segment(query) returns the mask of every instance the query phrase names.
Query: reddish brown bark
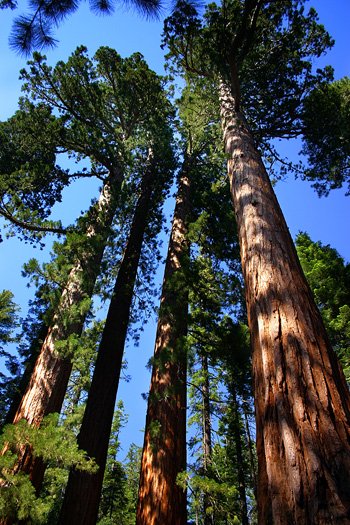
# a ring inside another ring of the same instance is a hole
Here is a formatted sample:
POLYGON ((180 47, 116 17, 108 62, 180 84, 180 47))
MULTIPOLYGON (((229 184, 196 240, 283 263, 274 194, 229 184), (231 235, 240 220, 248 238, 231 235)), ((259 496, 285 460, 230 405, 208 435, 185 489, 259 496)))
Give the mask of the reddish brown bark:
POLYGON ((95 525, 97 519, 109 441, 120 374, 134 288, 144 234, 148 223, 150 210, 153 203, 153 192, 155 188, 155 179, 151 164, 143 177, 140 192, 127 244, 114 288, 101 340, 85 411, 78 439, 78 446, 85 451, 87 455, 94 458, 99 468, 97 473, 91 474, 76 470, 71 470, 66 490, 59 523, 63 525, 95 525))
POLYGON ((154 360, 148 404, 144 442, 142 458, 136 524, 141 525, 187 525, 186 504, 186 492, 176 484, 177 475, 186 469, 186 356, 184 348, 184 338, 187 332, 187 290, 181 269, 188 250, 186 238, 187 230, 187 218, 189 206, 189 180, 184 166, 180 179, 166 263, 154 354, 154 360))
MULTIPOLYGON (((115 211, 116 203, 115 194, 121 185, 122 177, 120 173, 112 174, 102 190, 99 201, 90 212, 90 222, 87 228, 87 249, 78 258, 71 270, 61 297, 60 302, 37 359, 28 385, 13 420, 14 424, 24 418, 29 424, 39 426, 43 418, 50 413, 60 412, 63 402, 72 367, 70 357, 63 357, 54 349, 57 343, 66 339, 73 333, 80 334, 85 320, 85 313, 70 319, 69 312, 71 307, 80 303, 83 299, 92 295, 109 230, 115 211)), ((18 460, 14 468, 14 472, 21 471, 29 474, 34 487, 39 491, 45 470, 45 466, 40 458, 34 458, 29 447, 21 447, 18 452, 18 460)), ((7 451, 6 446, 1 453, 7 451)))
POLYGON ((253 348, 253 372, 257 429, 257 448, 259 465, 258 480, 258 501, 259 523, 279 525, 304 524, 350 524, 350 398, 343 374, 327 338, 322 321, 302 272, 287 226, 258 152, 242 115, 235 110, 234 100, 228 88, 222 84, 220 93, 222 119, 234 208, 237 220, 246 293, 247 308, 253 348))

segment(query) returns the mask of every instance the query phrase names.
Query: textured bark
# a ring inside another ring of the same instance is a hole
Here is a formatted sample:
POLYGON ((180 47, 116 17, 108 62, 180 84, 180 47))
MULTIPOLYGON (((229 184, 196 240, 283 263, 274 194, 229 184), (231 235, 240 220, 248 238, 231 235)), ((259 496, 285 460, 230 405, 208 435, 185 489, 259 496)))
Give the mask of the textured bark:
POLYGON ((16 389, 16 391, 12 397, 11 403, 5 418, 4 424, 11 424, 16 414, 23 396, 25 393, 29 383, 41 345, 41 343, 45 338, 48 332, 48 327, 44 322, 39 330, 37 338, 32 344, 29 349, 29 357, 27 360, 25 369, 23 374, 20 379, 19 383, 16 389))
POLYGON ((153 203, 152 195, 155 185, 151 163, 142 180, 140 192, 127 244, 114 288, 99 349, 85 411, 78 439, 78 446, 85 451, 87 455, 94 458, 99 468, 97 473, 91 474, 77 470, 71 470, 69 476, 59 522, 63 525, 75 525, 79 524, 92 525, 96 524, 107 455, 110 435, 128 325, 137 271, 145 229, 148 225, 149 213, 153 203))
POLYGON ((182 275, 183 262, 188 253, 188 245, 186 240, 189 203, 189 181, 185 164, 181 173, 166 263, 154 353, 154 360, 148 404, 141 469, 136 524, 141 525, 187 525, 186 504, 186 492, 176 484, 177 475, 186 469, 186 355, 183 345, 187 330, 187 289, 179 275, 182 275))
MULTIPOLYGON (((39 426, 43 418, 47 415, 54 412, 60 412, 63 402, 72 367, 70 357, 63 357, 54 349, 57 343, 66 339, 73 333, 80 334, 83 328, 86 314, 74 315, 74 320, 70 319, 69 314, 70 308, 78 304, 86 297, 91 297, 99 269, 109 230, 114 216, 116 204, 115 195, 121 184, 122 178, 121 173, 117 172, 110 176, 103 188, 98 202, 91 210, 86 234, 87 240, 87 251, 82 253, 72 268, 61 296, 60 302, 37 359, 28 385, 13 419, 14 424, 24 418, 29 424, 39 426)), ((18 460, 14 468, 15 473, 21 471, 28 474, 37 492, 40 488, 45 470, 44 464, 40 458, 33 458, 30 447, 19 448, 18 455, 18 460)), ((6 445, 2 453, 8 449, 6 445)))
POLYGON ((234 209, 237 221, 246 294, 247 309, 253 349, 253 375, 257 426, 258 478, 258 501, 259 523, 279 525, 296 524, 311 525, 350 524, 350 399, 344 376, 327 338, 322 321, 302 272, 290 234, 268 177, 243 116, 235 110, 234 100, 227 86, 222 84, 220 90, 222 120, 234 209))

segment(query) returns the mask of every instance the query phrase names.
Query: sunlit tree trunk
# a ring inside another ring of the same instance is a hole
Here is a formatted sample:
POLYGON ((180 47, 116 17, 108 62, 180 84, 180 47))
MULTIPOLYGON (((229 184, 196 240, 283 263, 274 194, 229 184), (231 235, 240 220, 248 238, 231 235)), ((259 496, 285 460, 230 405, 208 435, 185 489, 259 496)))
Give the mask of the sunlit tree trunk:
POLYGON ((186 469, 186 373, 187 363, 184 342, 187 331, 188 294, 184 272, 184 262, 188 256, 187 225, 189 206, 189 190, 188 165, 186 160, 179 179, 179 187, 174 214, 164 276, 156 338, 150 391, 149 396, 142 459, 136 525, 187 525, 186 492, 177 485, 177 475, 186 469))
POLYGON ((75 525, 79 524, 92 525, 96 524, 107 455, 110 435, 128 325, 138 265, 145 231, 148 224, 150 211, 153 203, 152 195, 155 188, 156 178, 152 169, 151 159, 149 165, 142 179, 139 198, 137 202, 128 240, 114 288, 99 348, 91 385, 80 431, 78 438, 78 446, 85 451, 88 456, 94 458, 99 468, 96 474, 92 474, 76 470, 71 470, 66 490, 59 523, 63 525, 75 525))
MULTIPOLYGON (((89 212, 86 233, 86 247, 78 256, 70 271, 56 311, 37 359, 25 393, 14 416, 13 424, 24 418, 29 424, 39 426, 43 418, 50 413, 60 412, 66 391, 72 367, 70 356, 65 357, 56 350, 56 345, 60 342, 65 341, 70 335, 75 334, 79 335, 82 331, 87 311, 76 308, 83 299, 91 297, 99 270, 105 246, 116 207, 116 194, 121 184, 123 178, 120 172, 112 173, 104 185, 98 201, 89 212)), ((34 458, 29 446, 19 448, 18 455, 18 460, 14 468, 15 473, 21 471, 29 474, 32 482, 37 491, 40 489, 45 469, 43 462, 40 458, 34 458)), ((8 449, 4 447, 3 453, 8 449)))
POLYGON ((267 174, 243 116, 235 107, 235 102, 228 87, 222 83, 220 90, 222 120, 234 209, 236 214, 246 292, 247 308, 253 348, 253 376, 257 425, 258 481, 258 501, 259 523, 279 525, 304 524, 350 524, 350 403, 349 394, 342 371, 329 343, 319 314, 301 269, 291 237, 267 174))
POLYGON ((22 375, 20 379, 19 383, 13 396, 8 411, 6 415, 5 424, 11 424, 13 420, 28 386, 41 346, 42 341, 44 340, 48 332, 48 326, 46 323, 42 323, 37 335, 37 339, 30 345, 29 352, 29 357, 26 361, 26 366, 22 375))

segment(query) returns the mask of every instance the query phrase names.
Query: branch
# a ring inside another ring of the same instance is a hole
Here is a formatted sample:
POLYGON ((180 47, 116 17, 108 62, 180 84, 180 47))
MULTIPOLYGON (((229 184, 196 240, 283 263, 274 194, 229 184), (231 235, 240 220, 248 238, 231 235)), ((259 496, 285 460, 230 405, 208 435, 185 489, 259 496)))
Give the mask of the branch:
POLYGON ((65 228, 52 227, 48 226, 41 226, 25 222, 17 218, 7 209, 5 204, 2 201, 2 205, 0 207, 0 214, 7 219, 12 223, 17 226, 24 229, 35 232, 39 232, 54 233, 63 235, 67 234, 69 230, 65 228))

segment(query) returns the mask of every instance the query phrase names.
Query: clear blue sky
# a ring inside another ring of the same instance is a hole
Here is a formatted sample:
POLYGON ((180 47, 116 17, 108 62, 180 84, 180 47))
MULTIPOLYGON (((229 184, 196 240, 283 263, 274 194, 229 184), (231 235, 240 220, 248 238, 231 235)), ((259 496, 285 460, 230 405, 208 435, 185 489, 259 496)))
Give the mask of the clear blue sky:
MULTIPOLYGON (((159 73, 163 73, 163 53, 160 48, 162 21, 146 21, 122 7, 109 17, 97 17, 90 12, 87 4, 82 4, 78 11, 64 22, 56 32, 59 42, 56 49, 45 51, 52 66, 60 59, 65 60, 78 45, 86 45, 91 56, 101 44, 114 47, 123 57, 137 51, 142 52, 150 66, 159 73)), ((296 181, 291 178, 277 184, 276 191, 293 238, 299 230, 308 232, 313 240, 319 240, 336 248, 346 260, 350 261, 349 233, 350 227, 350 197, 346 198, 341 190, 331 193, 329 197, 320 199, 306 182, 296 181)), ((147 392, 149 384, 149 374, 144 367, 153 351, 155 322, 146 329, 140 348, 129 347, 127 353, 132 381, 121 386, 118 397, 124 399, 129 415, 129 425, 123 436, 125 454, 131 440, 142 445, 142 436, 139 430, 144 426, 145 412, 145 403, 141 398, 141 392, 147 392)), ((320 14, 320 20, 336 40, 335 48, 321 61, 321 65, 328 63, 334 66, 336 78, 350 74, 349 32, 350 14, 350 0, 313 0, 309 2, 320 14)), ((26 65, 26 59, 19 57, 8 48, 8 40, 11 24, 15 13, 6 10, 0 12, 0 51, 2 59, 0 65, 0 120, 6 120, 16 109, 20 93, 19 70, 26 65)), ((26 288, 26 281, 20 276, 22 264, 30 258, 38 256, 38 250, 11 238, 0 244, 0 289, 11 289, 15 295, 15 301, 23 305, 24 312, 28 300, 34 291, 26 288)), ((91 198, 96 196, 97 188, 84 182, 75 193, 66 193, 63 206, 57 213, 64 211, 67 220, 71 220, 88 205, 91 198)), ((48 250, 40 253, 40 258, 48 260, 48 250)), ((286 146, 286 151, 293 149, 286 146)))

